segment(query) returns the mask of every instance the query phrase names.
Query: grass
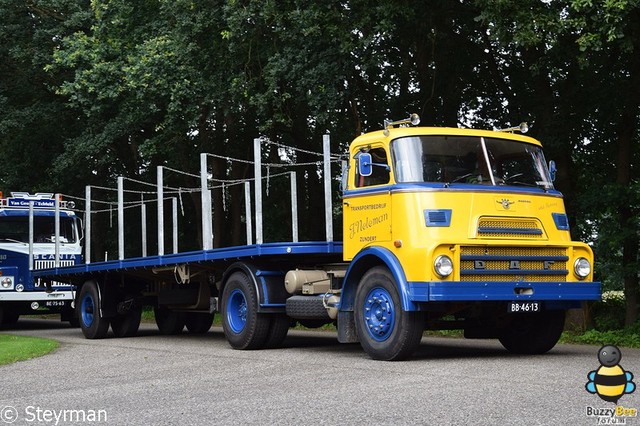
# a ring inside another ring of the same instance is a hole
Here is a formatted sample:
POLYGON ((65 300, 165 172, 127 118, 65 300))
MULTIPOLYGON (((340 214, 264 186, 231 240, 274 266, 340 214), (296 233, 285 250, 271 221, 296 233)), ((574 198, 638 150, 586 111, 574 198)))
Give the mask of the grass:
POLYGON ((45 355, 51 352, 59 347, 59 343, 50 339, 0 334, 0 365, 10 364, 19 361, 26 360, 45 355))

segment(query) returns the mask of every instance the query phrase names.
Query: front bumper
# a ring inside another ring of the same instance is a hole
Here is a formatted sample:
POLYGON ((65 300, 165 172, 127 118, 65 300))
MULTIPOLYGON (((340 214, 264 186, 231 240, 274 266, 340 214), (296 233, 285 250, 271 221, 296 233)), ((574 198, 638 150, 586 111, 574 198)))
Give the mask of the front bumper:
POLYGON ((512 301, 521 300, 550 301, 593 301, 601 299, 601 282, 468 282, 462 281, 454 282, 449 281, 445 282, 408 282, 408 299, 413 302, 479 301, 512 301))
POLYGON ((59 301, 64 300, 73 301, 74 299, 75 291, 67 290, 69 291, 54 291, 50 293, 43 291, 7 292, 0 292, 0 302, 32 302, 37 301, 37 302, 57 300, 59 301))

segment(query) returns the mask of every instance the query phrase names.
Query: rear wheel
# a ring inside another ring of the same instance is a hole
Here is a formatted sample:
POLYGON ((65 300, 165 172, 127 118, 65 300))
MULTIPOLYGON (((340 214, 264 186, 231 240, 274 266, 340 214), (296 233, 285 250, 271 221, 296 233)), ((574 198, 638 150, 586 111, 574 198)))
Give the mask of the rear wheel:
POLYGON ((163 307, 154 308, 155 320, 161 334, 166 335, 171 335, 180 334, 184 329, 186 321, 186 313, 182 312, 175 312, 163 307))
POLYGON ((504 347, 510 352, 520 354, 540 354, 545 353, 552 349, 558 341, 564 328, 565 318, 566 314, 564 310, 552 310, 531 314, 514 314, 507 328, 500 333, 499 340, 504 347))
POLYGON ((100 301, 99 297, 98 284, 94 281, 89 281, 83 285, 79 295, 78 314, 81 329, 85 337, 89 339, 100 339, 106 337, 109 327, 109 320, 105 318, 101 317, 99 306, 100 301))
POLYGON ((130 309, 123 313, 119 314, 111 320, 111 326, 115 336, 118 337, 130 337, 136 335, 141 321, 142 307, 133 305, 130 309))
POLYGON ((267 314, 258 313, 258 295, 255 287, 244 273, 236 272, 229 277, 223 292, 221 309, 223 330, 230 345, 236 349, 257 349, 263 347, 269 333, 270 319, 267 314))
POLYGON ((208 332, 213 322, 214 318, 214 313, 209 313, 191 312, 186 315, 186 326, 188 330, 191 334, 204 334, 208 332))
POLYGON ((420 343, 424 326, 424 317, 423 312, 403 311, 396 283, 389 271, 383 267, 375 267, 368 271, 361 280, 355 296, 355 319, 357 331, 363 348, 371 358, 379 360, 401 360, 411 355, 420 343))

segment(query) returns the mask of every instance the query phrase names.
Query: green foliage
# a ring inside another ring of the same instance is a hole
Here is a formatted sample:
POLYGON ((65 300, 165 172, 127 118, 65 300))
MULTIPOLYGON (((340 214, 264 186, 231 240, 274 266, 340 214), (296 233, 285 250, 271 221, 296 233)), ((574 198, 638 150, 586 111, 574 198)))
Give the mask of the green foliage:
POLYGON ((0 334, 0 365, 4 365, 41 356, 48 354, 59 347, 59 343, 53 340, 41 338, 10 335, 0 334))
POLYGON ((598 302, 594 302, 591 308, 591 315, 594 326, 597 331, 604 332, 622 329, 624 325, 625 317, 625 299, 622 291, 609 291, 603 293, 602 300, 598 302))
POLYGON ((562 343, 575 343, 595 345, 614 345, 622 347, 631 347, 640 348, 640 321, 632 326, 621 329, 603 331, 599 331, 594 329, 588 330, 582 334, 578 335, 568 332, 564 332, 561 339, 562 343))

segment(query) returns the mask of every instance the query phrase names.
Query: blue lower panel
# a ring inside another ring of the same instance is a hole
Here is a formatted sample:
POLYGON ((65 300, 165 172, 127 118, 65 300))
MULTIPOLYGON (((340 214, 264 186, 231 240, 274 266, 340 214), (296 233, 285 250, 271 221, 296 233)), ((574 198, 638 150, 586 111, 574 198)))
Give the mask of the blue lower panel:
POLYGON ((409 299, 414 302, 457 301, 494 301, 517 300, 557 301, 601 300, 601 282, 533 282, 524 283, 502 282, 408 282, 409 299))

